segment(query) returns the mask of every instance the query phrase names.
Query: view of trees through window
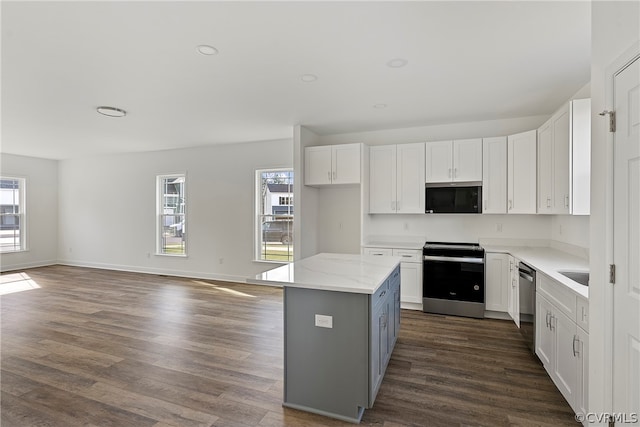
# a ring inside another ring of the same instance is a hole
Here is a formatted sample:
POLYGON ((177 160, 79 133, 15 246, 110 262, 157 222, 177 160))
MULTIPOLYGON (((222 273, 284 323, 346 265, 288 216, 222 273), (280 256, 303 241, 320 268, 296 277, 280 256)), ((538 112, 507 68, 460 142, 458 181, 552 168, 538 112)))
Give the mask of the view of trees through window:
POLYGON ((273 261, 289 262, 293 261, 293 223, 294 219, 293 192, 294 179, 292 170, 288 169, 280 170, 265 170, 257 171, 257 184, 256 188, 258 192, 257 215, 257 224, 259 228, 257 232, 258 249, 257 247, 258 260, 273 261))
POLYGON ((168 175, 158 177, 159 200, 158 207, 159 223, 158 230, 159 234, 158 239, 158 253, 170 255, 186 255, 186 210, 185 187, 185 175, 168 175))

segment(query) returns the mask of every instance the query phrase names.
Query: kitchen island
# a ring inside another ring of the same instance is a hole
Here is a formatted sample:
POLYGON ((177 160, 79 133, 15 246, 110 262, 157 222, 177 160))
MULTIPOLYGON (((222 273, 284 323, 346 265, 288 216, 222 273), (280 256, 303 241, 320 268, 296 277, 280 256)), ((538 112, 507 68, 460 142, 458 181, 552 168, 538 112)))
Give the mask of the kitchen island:
POLYGON ((400 320, 400 258, 339 254, 319 254, 260 274, 251 282, 284 286, 284 406, 356 423, 360 422, 365 409, 372 407, 398 335, 400 320))

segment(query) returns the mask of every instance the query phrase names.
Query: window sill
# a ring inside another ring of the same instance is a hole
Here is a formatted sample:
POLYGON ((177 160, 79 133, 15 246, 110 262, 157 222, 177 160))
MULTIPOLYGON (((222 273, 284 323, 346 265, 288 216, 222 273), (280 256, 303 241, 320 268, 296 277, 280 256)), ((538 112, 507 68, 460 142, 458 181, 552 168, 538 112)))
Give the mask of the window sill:
POLYGON ((176 254, 158 253, 154 253, 154 256, 171 257, 183 258, 187 258, 189 256, 186 254, 176 254))
POLYGON ((21 249, 19 250, 10 250, 0 251, 0 254, 3 255, 15 253, 20 253, 29 252, 29 249, 21 249))
POLYGON ((274 261, 268 260, 254 259, 253 261, 254 263, 269 264, 286 265, 291 263, 294 261, 274 261))

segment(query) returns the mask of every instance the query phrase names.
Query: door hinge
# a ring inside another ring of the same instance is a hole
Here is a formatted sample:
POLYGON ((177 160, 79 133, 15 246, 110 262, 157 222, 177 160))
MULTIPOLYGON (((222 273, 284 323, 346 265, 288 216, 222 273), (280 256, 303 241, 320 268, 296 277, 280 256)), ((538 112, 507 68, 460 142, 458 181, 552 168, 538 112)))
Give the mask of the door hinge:
POLYGON ((609 269, 609 281, 611 284, 615 284, 616 274, 616 265, 614 264, 610 264, 609 269))
POLYGON ((615 111, 604 110, 604 111, 598 114, 601 116, 609 115, 609 132, 613 132, 612 133, 616 132, 616 115, 615 111))

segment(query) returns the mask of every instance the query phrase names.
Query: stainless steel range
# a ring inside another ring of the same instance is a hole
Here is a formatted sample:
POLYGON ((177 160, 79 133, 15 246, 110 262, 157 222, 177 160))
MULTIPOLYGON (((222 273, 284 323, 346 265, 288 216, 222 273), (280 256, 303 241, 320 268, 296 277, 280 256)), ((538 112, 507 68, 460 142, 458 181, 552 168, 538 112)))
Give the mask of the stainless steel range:
POLYGON ((466 243, 426 242, 423 248, 423 312, 446 314, 470 317, 483 318, 485 307, 485 296, 484 249, 476 243, 466 243))

